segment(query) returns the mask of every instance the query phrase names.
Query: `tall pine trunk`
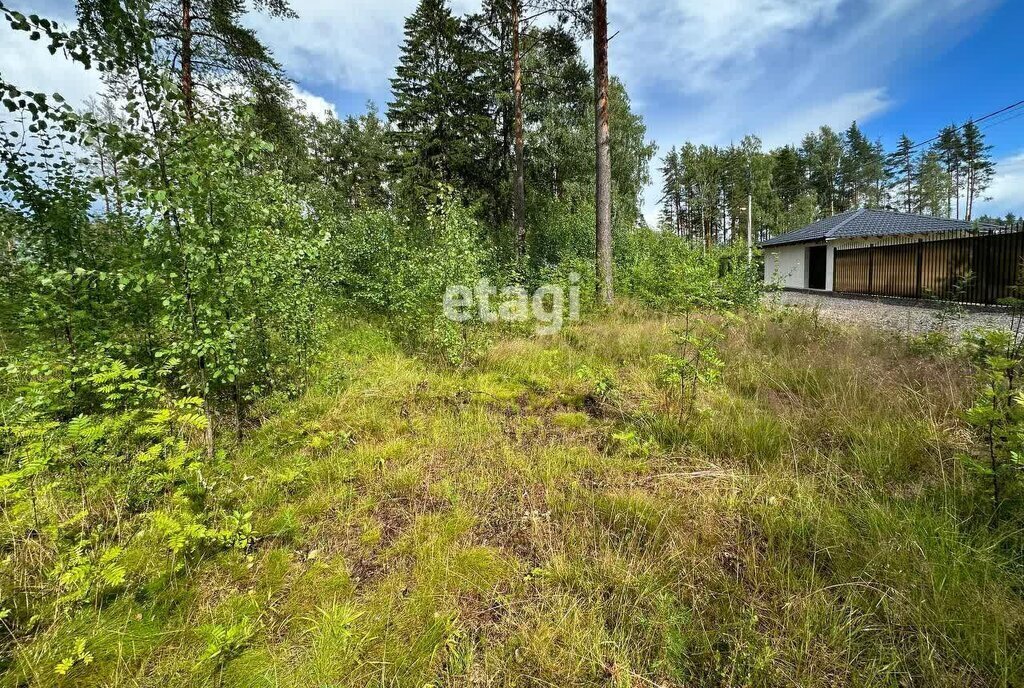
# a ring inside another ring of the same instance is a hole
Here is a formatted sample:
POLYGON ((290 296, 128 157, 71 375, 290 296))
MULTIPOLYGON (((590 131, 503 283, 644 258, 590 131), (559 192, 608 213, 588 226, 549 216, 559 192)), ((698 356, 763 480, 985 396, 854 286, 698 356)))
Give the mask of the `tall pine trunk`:
POLYGON ((524 129, 523 98, 520 28, 521 16, 521 0, 512 0, 512 40, 514 112, 514 139, 515 153, 514 216, 518 252, 521 257, 526 254, 526 217, 525 182, 524 129))
POLYGON ((961 202, 961 185, 959 161, 957 161, 957 169, 955 175, 955 184, 956 208, 956 219, 960 220, 961 202))
POLYGON ((598 302, 604 305, 610 305, 614 299, 612 268, 611 185, 611 166, 609 110, 608 36, 607 13, 607 0, 594 0, 593 30, 594 50, 596 162, 596 269, 598 302))
POLYGON ((967 182, 966 195, 965 204, 966 202, 964 220, 970 222, 972 218, 973 206, 975 191, 975 176, 973 168, 969 165, 967 169, 967 182))

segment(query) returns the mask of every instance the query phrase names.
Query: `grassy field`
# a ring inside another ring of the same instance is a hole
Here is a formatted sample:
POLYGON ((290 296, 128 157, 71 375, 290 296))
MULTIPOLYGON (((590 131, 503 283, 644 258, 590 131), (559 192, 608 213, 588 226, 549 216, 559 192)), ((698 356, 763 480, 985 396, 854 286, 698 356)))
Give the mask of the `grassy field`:
POLYGON ((194 558, 155 584, 100 602, 17 647, 2 685, 235 686, 748 686, 1011 686, 1024 682, 1024 579, 1002 552, 999 534, 964 518, 974 497, 956 455, 971 446, 960 416, 972 393, 967 365, 952 357, 930 356, 887 334, 827 327, 806 312, 701 318, 689 324, 701 339, 715 330, 721 378, 702 384, 693 404, 664 374, 679 352, 682 321, 624 308, 551 337, 500 340, 472 365, 456 370, 410 356, 375 329, 355 323, 340 327, 313 388, 301 401, 267 411, 265 424, 227 457, 228 470, 215 477, 228 504, 252 530, 249 546, 194 558), (73 658, 65 676, 53 670, 60 657, 73 658))

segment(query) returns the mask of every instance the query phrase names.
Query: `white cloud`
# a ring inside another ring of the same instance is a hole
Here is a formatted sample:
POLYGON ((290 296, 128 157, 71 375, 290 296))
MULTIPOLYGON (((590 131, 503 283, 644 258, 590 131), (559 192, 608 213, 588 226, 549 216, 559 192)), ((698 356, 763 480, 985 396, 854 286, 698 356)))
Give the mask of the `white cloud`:
POLYGON ((891 103, 884 88, 875 88, 840 95, 817 103, 805 109, 794 111, 791 115, 771 124, 759 132, 766 147, 771 147, 799 143, 805 134, 826 125, 838 130, 846 129, 853 120, 862 122, 887 109, 891 103))
POLYGON ((358 91, 373 91, 380 88, 382 80, 390 69, 401 37, 402 17, 413 8, 416 0, 350 0, 335 3, 316 0, 296 0, 290 5, 300 18, 296 20, 273 19, 260 14, 252 14, 247 19, 273 51, 290 75, 303 81, 312 81, 358 91))
POLYGON ((303 89, 296 85, 292 85, 292 96, 303 105, 307 113, 311 114, 321 120, 327 119, 330 116, 337 116, 337 111, 335 105, 323 98, 303 89))
POLYGON ((987 214, 994 217, 1002 217, 1011 212, 1019 216, 1024 215, 1024 149, 1016 154, 996 161, 996 173, 985 195, 991 199, 977 204, 975 215, 987 214))
MULTIPOLYGON (((400 53, 405 18, 415 10, 418 0, 345 0, 341 2, 325 2, 321 0, 292 0, 291 6, 300 18, 293 20, 278 20, 255 13, 248 16, 247 23, 255 28, 291 76, 305 83, 316 83, 358 92, 371 96, 378 96, 389 91, 389 82, 400 53)), ((480 7, 480 0, 457 0, 452 3, 455 12, 467 12, 480 7)))
POLYGON ((670 0, 663 3, 624 3, 613 6, 611 18, 614 31, 620 31, 619 41, 629 48, 619 49, 631 80, 657 80, 691 93, 712 93, 757 78, 768 65, 760 62, 764 50, 778 46, 797 33, 834 19, 841 0, 670 0))
POLYGON ((686 95, 702 95, 714 100, 749 85, 762 94, 767 83, 771 93, 808 89, 816 80, 831 80, 844 92, 852 87, 841 82, 859 77, 870 81, 879 75, 880 69, 914 50, 921 40, 943 42, 935 30, 945 23, 948 30, 963 29, 959 22, 993 5, 997 0, 664 0, 660 2, 614 3, 611 8, 612 30, 619 33, 613 46, 613 70, 624 75, 632 87, 654 86, 686 95))

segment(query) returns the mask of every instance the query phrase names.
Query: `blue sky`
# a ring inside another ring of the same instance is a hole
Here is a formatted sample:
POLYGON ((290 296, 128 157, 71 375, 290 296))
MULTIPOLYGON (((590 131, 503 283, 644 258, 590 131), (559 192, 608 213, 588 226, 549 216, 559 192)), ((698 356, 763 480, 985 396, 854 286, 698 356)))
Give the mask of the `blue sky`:
MULTIPOLYGON (((889 147, 903 131, 917 141, 929 138, 944 124, 980 116, 1024 98, 1024 70, 1020 69, 1019 27, 1024 26, 1024 3, 1019 0, 609 0, 612 31, 619 31, 611 46, 611 69, 625 81, 637 110, 645 116, 651 136, 663 149, 686 140, 724 145, 755 132, 770 146, 799 141, 803 134, 823 123, 842 128, 856 118, 870 137, 881 137, 889 147)), ((368 99, 386 107, 391 74, 398 57, 404 19, 414 8, 417 0, 291 0, 300 19, 281 22, 256 16, 249 20, 275 52, 313 110, 333 110, 340 115, 362 112, 368 99)), ((0 44, 0 70, 8 80, 32 88, 58 90, 77 102, 97 87, 94 79, 70 65, 56 65, 39 45, 17 39, 0 44)), ((985 129, 1000 167, 983 212, 1024 214, 1024 119, 1024 115, 985 129)), ((11 3, 19 8, 67 20, 73 17, 72 4, 58 0, 11 3)), ((479 0, 450 0, 457 12, 478 8, 479 0)), ((647 192, 646 209, 653 216, 658 194, 654 187, 647 192)))

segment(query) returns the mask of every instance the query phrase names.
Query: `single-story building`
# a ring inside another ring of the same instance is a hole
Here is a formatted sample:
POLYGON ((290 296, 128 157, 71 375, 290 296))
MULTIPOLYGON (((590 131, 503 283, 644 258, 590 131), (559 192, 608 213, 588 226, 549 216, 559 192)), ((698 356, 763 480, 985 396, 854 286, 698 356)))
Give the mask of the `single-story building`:
MULTIPOLYGON (((900 244, 908 248, 887 265, 885 277, 888 288, 902 287, 898 295, 919 296, 922 290, 921 261, 915 254, 912 246, 978 231, 969 222, 877 209, 854 209, 819 221, 760 243, 764 254, 764 278, 766 283, 780 285, 784 288, 833 291, 836 284, 836 252, 840 251, 854 259, 853 249, 864 249, 878 245, 900 244)), ((879 274, 876 265, 873 289, 870 274, 877 257, 865 252, 865 256, 859 258, 857 274, 849 279, 867 283, 855 288, 834 290, 878 293, 879 274)), ((925 291, 929 287, 926 274, 925 291)))

